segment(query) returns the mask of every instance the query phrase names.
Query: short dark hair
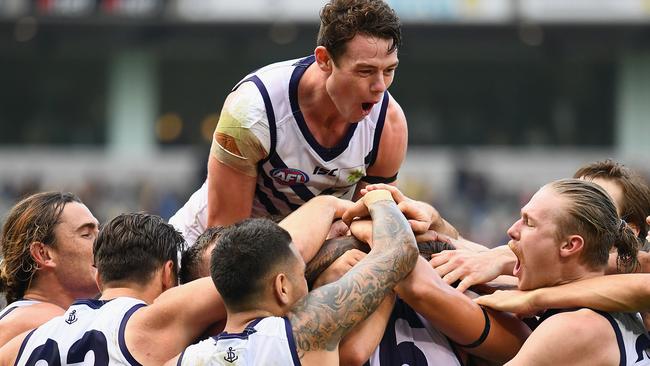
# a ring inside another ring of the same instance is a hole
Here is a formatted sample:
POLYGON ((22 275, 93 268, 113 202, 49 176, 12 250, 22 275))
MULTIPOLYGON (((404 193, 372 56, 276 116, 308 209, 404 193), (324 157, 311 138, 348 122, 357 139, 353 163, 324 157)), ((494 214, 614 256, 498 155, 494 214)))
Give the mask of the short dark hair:
POLYGON ((56 246, 55 227, 60 223, 60 218, 66 204, 73 202, 81 203, 80 199, 74 194, 65 192, 42 192, 30 196, 22 200, 12 207, 3 226, 0 238, 0 292, 6 292, 6 300, 10 303, 22 298, 37 270, 37 266, 30 252, 30 243, 39 242, 52 246, 56 246))
POLYGON ((616 208, 610 197, 603 188, 591 182, 577 179, 562 179, 549 184, 554 191, 568 201, 567 205, 560 210, 556 217, 558 228, 556 239, 560 241, 570 235, 580 235, 584 241, 584 248, 581 258, 583 263, 593 268, 600 268, 607 265, 610 249, 614 246, 618 249, 617 265, 627 272, 633 271, 637 265, 637 253, 641 243, 629 227, 623 224, 617 213, 616 208))
POLYGON ((381 0, 331 0, 322 9, 320 13, 321 24, 317 39, 317 45, 325 47, 335 63, 341 55, 345 53, 347 42, 358 34, 362 34, 383 39, 393 40, 387 51, 391 53, 397 50, 401 45, 401 27, 399 19, 394 10, 381 0))
POLYGON ((623 195, 623 201, 620 208, 621 214, 621 218, 627 222, 635 224, 639 229, 638 238, 645 238, 648 232, 648 225, 646 221, 646 216, 650 214, 650 189, 642 177, 632 170, 617 162, 608 159, 603 161, 599 161, 585 165, 579 168, 574 175, 574 178, 592 179, 599 178, 613 181, 621 187, 623 195))
MULTIPOLYGON (((206 229, 197 239, 195 244, 184 251, 181 257, 181 263, 179 273, 179 280, 181 284, 187 283, 202 277, 204 276, 199 272, 205 251, 214 243, 224 229, 224 226, 216 226, 206 229)), ((209 268, 209 262, 207 267, 209 268)))
POLYGON ((174 273, 177 274, 178 268, 178 254, 185 246, 185 241, 182 235, 158 216, 144 213, 131 213, 119 215, 106 224, 100 231, 93 247, 94 262, 103 283, 120 282, 129 282, 143 284, 149 281, 157 270, 169 260, 173 262, 174 273))
POLYGON ((228 308, 237 311, 250 310, 258 300, 263 291, 263 280, 278 269, 280 265, 287 263, 294 258, 290 245, 292 241, 290 235, 287 231, 268 219, 256 218, 244 220, 224 229, 217 241, 211 257, 211 277, 228 308))

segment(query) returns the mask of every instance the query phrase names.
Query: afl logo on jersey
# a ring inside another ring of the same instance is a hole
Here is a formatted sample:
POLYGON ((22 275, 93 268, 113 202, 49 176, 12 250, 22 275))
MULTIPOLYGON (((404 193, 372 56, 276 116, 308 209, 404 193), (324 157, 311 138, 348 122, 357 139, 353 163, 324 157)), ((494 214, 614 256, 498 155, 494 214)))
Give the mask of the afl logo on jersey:
POLYGON ((275 168, 269 172, 271 177, 279 184, 286 185, 294 185, 307 183, 309 180, 309 176, 305 173, 297 169, 289 168, 275 168))

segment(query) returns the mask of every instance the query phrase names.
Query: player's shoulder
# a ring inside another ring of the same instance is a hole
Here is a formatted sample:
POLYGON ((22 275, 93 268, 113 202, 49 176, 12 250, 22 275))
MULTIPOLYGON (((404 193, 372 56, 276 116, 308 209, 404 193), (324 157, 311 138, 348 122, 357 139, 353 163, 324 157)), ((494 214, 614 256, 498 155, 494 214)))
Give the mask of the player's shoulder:
POLYGON ((397 142, 404 140, 406 140, 408 131, 406 117, 399 103, 391 96, 387 110, 384 125, 384 132, 382 132, 382 139, 387 138, 397 142))
POLYGON ((406 125, 406 118, 403 110, 401 106, 393 96, 390 93, 388 103, 386 114, 386 122, 390 124, 406 125))
POLYGON ((31 305, 23 306, 16 308, 5 316, 2 320, 3 323, 7 324, 11 323, 19 327, 25 327, 34 328, 53 318, 64 314, 66 310, 54 304, 45 302, 40 302, 31 305))
MULTIPOLYGON (((565 345, 567 350, 582 350, 591 352, 595 354, 601 353, 608 354, 615 350, 617 346, 616 335, 611 323, 603 314, 590 309, 583 308, 575 310, 560 312, 543 321, 534 332, 544 336, 545 340, 549 342, 554 342, 559 345, 565 345)), ((559 348, 557 352, 562 352, 559 348)))
POLYGON ((612 327, 606 317, 595 311, 587 308, 582 308, 578 309, 559 312, 549 317, 542 322, 540 327, 543 326, 552 330, 556 330, 563 332, 559 336, 575 334, 579 334, 587 338, 598 336, 597 334, 593 334, 594 330, 605 330, 612 327))
POLYGON ((516 365, 524 365, 535 363, 542 365, 570 364, 575 365, 598 365, 615 364, 619 358, 618 345, 614 332, 606 319, 595 311, 588 309, 578 309, 567 311, 553 312, 551 316, 545 315, 541 323, 529 337, 517 355, 509 364, 516 365))

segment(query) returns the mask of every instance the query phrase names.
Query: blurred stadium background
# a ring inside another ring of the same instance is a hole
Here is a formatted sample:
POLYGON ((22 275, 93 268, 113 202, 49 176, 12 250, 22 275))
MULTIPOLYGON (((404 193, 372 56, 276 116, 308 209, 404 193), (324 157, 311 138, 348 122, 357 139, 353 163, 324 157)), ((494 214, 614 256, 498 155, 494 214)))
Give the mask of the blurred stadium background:
MULTIPOLYGON (((145 210, 169 218, 205 178, 209 143, 224 99, 232 86, 246 73, 271 62, 304 56, 313 52, 321 0, 0 0, 0 215, 24 195, 39 190, 68 190, 79 194, 101 221, 125 211, 145 210)), ((505 243, 505 233, 521 206, 540 185, 554 179, 571 176, 579 164, 612 157, 650 177, 650 0, 390 0, 403 22, 404 46, 400 51, 400 66, 391 91, 404 108, 409 124, 409 154, 400 175, 400 186, 409 194, 432 203, 469 238, 492 246, 505 243)))

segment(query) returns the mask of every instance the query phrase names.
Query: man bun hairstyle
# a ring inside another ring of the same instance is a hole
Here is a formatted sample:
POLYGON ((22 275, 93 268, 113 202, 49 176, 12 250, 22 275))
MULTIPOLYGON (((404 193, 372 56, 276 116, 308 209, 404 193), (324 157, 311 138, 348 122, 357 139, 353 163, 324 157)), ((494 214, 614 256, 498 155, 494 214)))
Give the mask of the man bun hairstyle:
POLYGON ((643 240, 647 235, 649 227, 645 219, 650 213, 650 188, 642 177, 634 171, 619 163, 610 159, 587 164, 579 168, 574 175, 574 178, 580 178, 588 180, 599 178, 611 181, 615 183, 621 188, 623 195, 620 210, 620 217, 627 222, 635 225, 639 230, 638 237, 643 240))
POLYGON ((627 225, 621 226, 622 221, 618 216, 616 208, 609 195, 598 185, 588 181, 576 179, 562 179, 549 184, 552 188, 569 202, 558 216, 557 226, 558 224, 557 240, 561 241, 570 235, 580 235, 584 241, 584 249, 582 255, 583 262, 593 268, 599 268, 605 266, 608 261, 610 249, 614 246, 618 249, 617 265, 623 270, 628 272, 634 270, 638 264, 637 259, 637 254, 640 243, 632 231, 627 225))

